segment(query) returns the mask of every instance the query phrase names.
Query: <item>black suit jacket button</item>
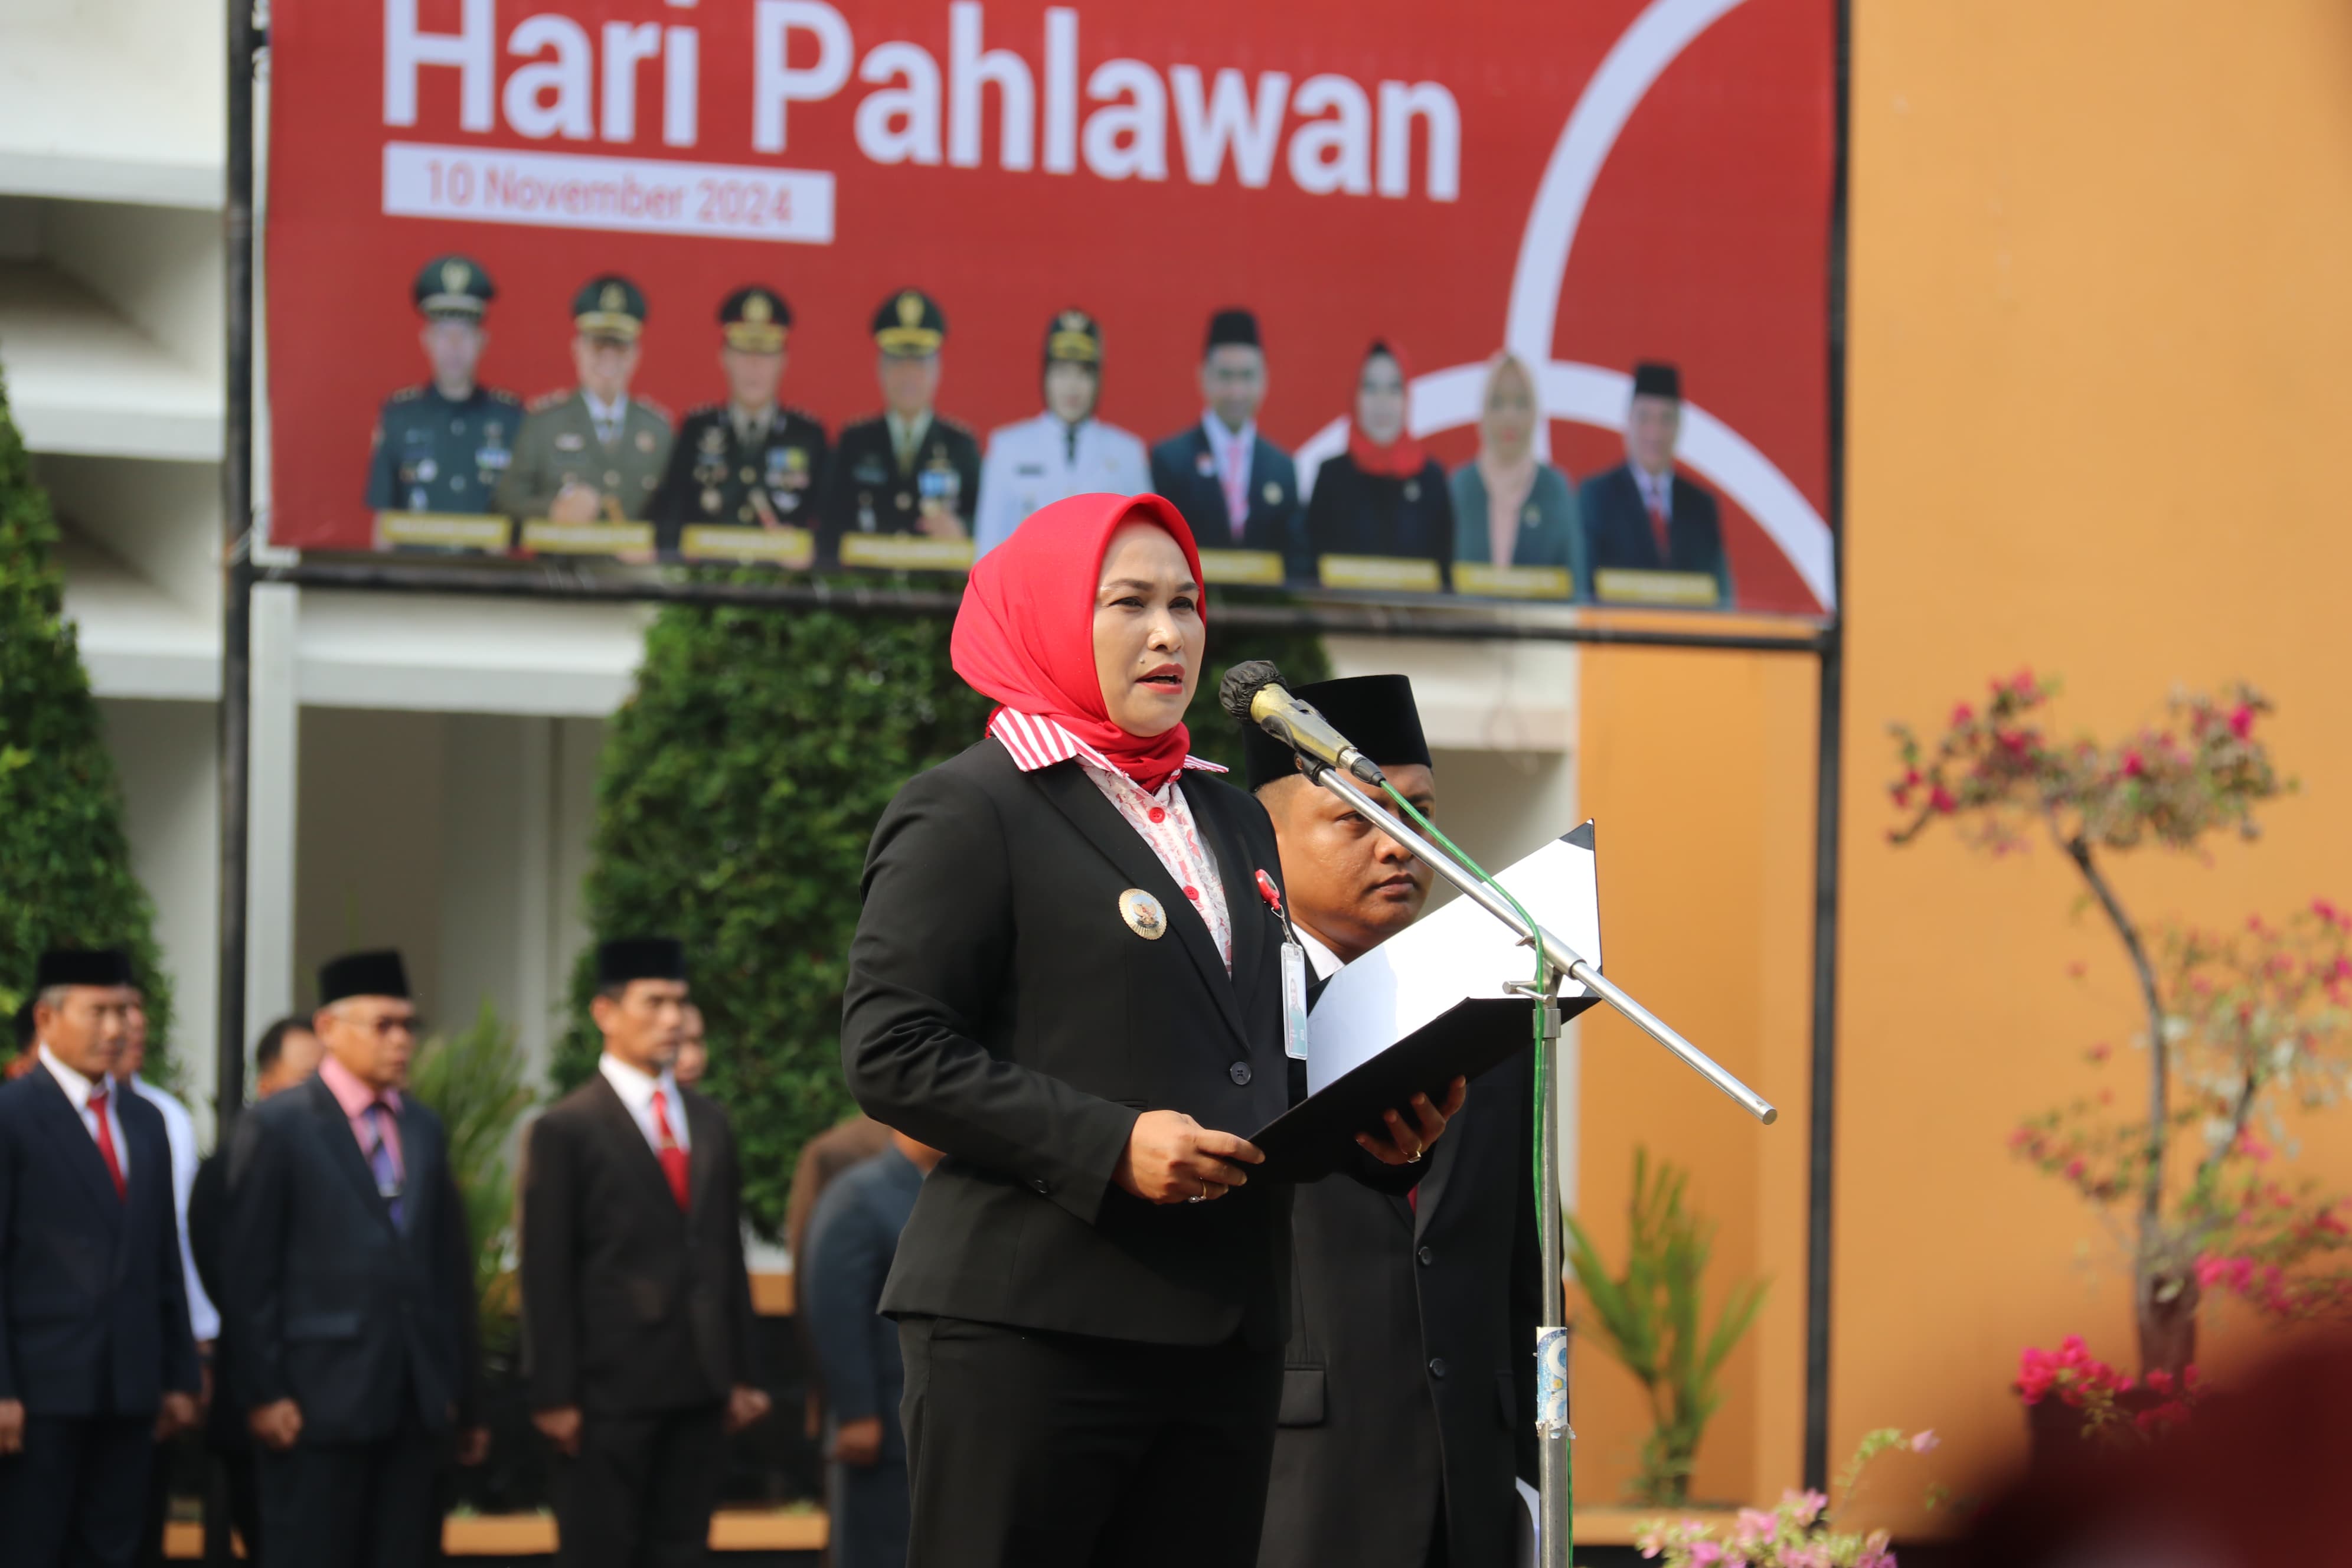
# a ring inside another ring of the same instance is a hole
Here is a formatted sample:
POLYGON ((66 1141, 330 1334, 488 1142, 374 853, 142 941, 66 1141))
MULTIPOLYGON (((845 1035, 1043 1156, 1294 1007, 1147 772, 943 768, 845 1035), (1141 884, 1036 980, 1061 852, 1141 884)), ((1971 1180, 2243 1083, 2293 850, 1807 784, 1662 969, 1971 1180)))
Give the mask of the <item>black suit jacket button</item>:
POLYGON ((1050 1195, 1051 1190, 1051 1184, 1046 1179, 1040 1178, 1032 1180, 1029 1184, 1039 1195, 1050 1195))
POLYGON ((1429 1247, 1424 1245, 1419 1247, 1416 1254, 1419 1263, 1425 1267, 1433 1264, 1433 1250, 1429 1247))
POLYGON ((1444 1357, 1432 1357, 1428 1364, 1430 1375, 1435 1379, 1444 1379, 1447 1374, 1447 1366, 1444 1357))
POLYGON ((1229 1068, 1229 1076, 1237 1086, 1247 1086, 1252 1080, 1252 1069, 1246 1062, 1236 1062, 1229 1068))

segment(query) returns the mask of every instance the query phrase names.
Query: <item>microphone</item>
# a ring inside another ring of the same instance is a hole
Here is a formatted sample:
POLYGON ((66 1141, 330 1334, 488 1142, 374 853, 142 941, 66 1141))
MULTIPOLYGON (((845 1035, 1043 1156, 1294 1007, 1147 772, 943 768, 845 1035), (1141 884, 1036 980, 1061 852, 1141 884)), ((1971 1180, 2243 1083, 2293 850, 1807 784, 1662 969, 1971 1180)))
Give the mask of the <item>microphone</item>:
POLYGON ((1370 786, 1385 784, 1383 772, 1314 708, 1288 692, 1278 669, 1271 661, 1249 660, 1230 668, 1218 689, 1221 706, 1239 722, 1256 725, 1312 763, 1339 768, 1370 786))

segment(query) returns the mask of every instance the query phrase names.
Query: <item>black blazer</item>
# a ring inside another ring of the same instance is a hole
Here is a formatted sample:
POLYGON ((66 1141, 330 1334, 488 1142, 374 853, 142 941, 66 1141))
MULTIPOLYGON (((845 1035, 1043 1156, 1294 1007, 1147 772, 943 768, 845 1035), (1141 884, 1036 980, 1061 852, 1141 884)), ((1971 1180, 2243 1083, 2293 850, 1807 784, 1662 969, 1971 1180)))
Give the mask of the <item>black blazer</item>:
POLYGON ((68 1417, 152 1415, 167 1391, 197 1393, 201 1375, 187 1314, 165 1131, 159 1111, 136 1094, 117 1091, 113 1105, 128 1153, 127 1194, 119 1198, 96 1143, 58 1082, 44 1065, 0 1088, 0 1400, 22 1401, 29 1415, 68 1417))
POLYGON ((246 1110, 239 1121, 231 1152, 223 1327, 238 1396, 250 1410, 290 1396, 303 1412, 303 1443, 373 1442, 394 1435, 409 1412, 428 1433, 472 1423, 478 1384, 478 1323, 467 1227, 437 1116, 406 1094, 397 1121, 405 1169, 402 1222, 396 1227, 340 1104, 323 1080, 315 1078, 246 1110))
POLYGON ((1454 556, 1455 530, 1450 480, 1435 458, 1427 459, 1417 475, 1405 479, 1365 473, 1344 450, 1327 460, 1318 471, 1304 529, 1310 555, 1344 554, 1432 560, 1439 564, 1441 586, 1454 556))
MULTIPOLYGON (((1258 1180, 1211 1204, 1153 1205, 1124 1193, 1111 1180, 1136 1117, 1149 1108, 1183 1110, 1206 1126, 1249 1136, 1286 1110, 1291 1097, 1282 1045, 1277 923, 1255 888, 1255 872, 1278 878, 1280 862, 1265 812, 1244 792, 1194 772, 1181 786, 1218 866, 1234 931, 1231 978, 1203 924, 1151 850, 1073 761, 1023 774, 998 742, 986 740, 908 782, 885 811, 871 844, 845 997, 842 1049, 850 1089, 873 1117, 947 1154, 921 1188, 881 1301, 885 1313, 938 1315, 1150 1343, 1220 1345, 1239 1331, 1261 1348, 1281 1343, 1287 1324, 1288 1186, 1258 1180), (1150 893, 1168 913, 1165 933, 1149 940, 1128 927, 1118 900, 1130 888, 1150 893)), ((1418 1169, 1379 1167, 1363 1156, 1364 1179, 1409 1185, 1418 1169)))
POLYGON ((1710 574, 1717 581, 1720 608, 1733 607, 1733 588, 1727 560, 1722 544, 1718 509, 1713 494, 1677 473, 1672 481, 1668 556, 1661 560, 1647 512, 1629 465, 1621 464, 1580 485, 1577 492, 1590 568, 1594 572, 1611 569, 1664 570, 1710 574))
MULTIPOLYGON (((220 1147, 201 1161, 191 1188, 186 1213, 189 1255, 206 1296, 216 1302, 226 1300, 223 1256, 226 1218, 229 1149, 220 1147)), ((217 1448, 243 1449, 252 1442, 244 1407, 237 1397, 226 1336, 215 1342, 212 1351, 214 1393, 205 1415, 205 1442, 217 1448)))
POLYGON ((1420 1568, 1436 1503, 1443 1498, 1452 1563, 1509 1563, 1521 1507, 1512 1478, 1536 1479, 1534 1352, 1541 1266, 1533 1200, 1531 1058, 1524 1053, 1481 1076, 1433 1152, 1415 1205, 1336 1177, 1299 1186, 1295 1199, 1293 1317, 1260 1568, 1304 1568, 1334 1563, 1420 1568))
POLYGON ((1311 564, 1304 548, 1296 468, 1293 458, 1259 435, 1255 440, 1242 536, 1237 541, 1206 433, 1198 424, 1153 446, 1149 458, 1153 490, 1174 503, 1193 531, 1199 548, 1267 551, 1283 554, 1289 576, 1311 575, 1311 564))
POLYGON ((651 1412, 715 1403, 738 1384, 755 1384, 752 1306, 742 1245, 740 1161, 728 1116, 713 1100, 688 1088, 678 1090, 689 1136, 688 1211, 681 1213, 653 1149, 608 1080, 599 1071, 539 1118, 530 1134, 521 1212, 521 1279, 525 1362, 534 1409, 580 1406, 600 1414, 651 1412))

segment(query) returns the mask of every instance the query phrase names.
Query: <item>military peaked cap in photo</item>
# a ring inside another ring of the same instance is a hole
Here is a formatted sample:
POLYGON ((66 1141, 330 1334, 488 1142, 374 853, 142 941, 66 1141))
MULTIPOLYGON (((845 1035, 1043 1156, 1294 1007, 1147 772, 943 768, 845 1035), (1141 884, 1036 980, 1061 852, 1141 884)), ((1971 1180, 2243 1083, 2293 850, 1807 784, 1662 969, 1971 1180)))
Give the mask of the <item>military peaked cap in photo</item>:
POLYGON ((789 305, 778 292, 754 284, 733 291, 721 304, 718 317, 727 347, 748 353, 771 353, 782 352, 793 318, 789 305))
POLYGON ((34 991, 36 994, 54 987, 71 986, 119 987, 134 984, 129 955, 121 949, 93 949, 56 948, 42 952, 37 962, 34 991))
POLYGON ((408 999, 410 993, 403 960, 397 950, 384 949, 352 952, 330 960, 321 965, 319 977, 319 1005, 322 1008, 351 997, 372 996, 408 999))
MULTIPOLYGON (((1399 673, 1330 679, 1290 688, 1294 696, 1318 710, 1336 730, 1381 767, 1433 763, 1408 677, 1399 673)), ((1279 779, 1296 775, 1296 752, 1255 724, 1244 728, 1247 787, 1254 791, 1279 779)))
POLYGON ((636 980, 683 981, 687 979, 684 946, 677 939, 662 936, 638 936, 612 939, 600 943, 597 952, 597 974, 599 986, 623 985, 636 980))
POLYGON ((463 255, 452 254, 433 258, 421 268, 413 285, 413 296, 418 310, 428 318, 448 317, 478 321, 484 316, 488 303, 496 297, 496 284, 478 262, 463 255))
POLYGON ((1257 321, 1254 313, 1245 309, 1230 308, 1216 311, 1210 320, 1204 347, 1204 353, 1223 345, 1262 346, 1257 321))
POLYGON ((1102 339, 1098 323, 1086 312, 1073 309, 1059 312, 1049 326, 1045 341, 1045 356, 1046 363, 1064 362, 1099 367, 1102 356, 1102 339))
POLYGON ((1646 395, 1678 400, 1681 396, 1678 369, 1673 364, 1653 362, 1636 363, 1633 371, 1633 395, 1646 395))
POLYGON ((603 275, 590 279, 575 295, 572 307, 575 328, 583 334, 612 338, 634 342, 641 333, 647 311, 645 295, 630 279, 617 275, 603 275))
POLYGON ((873 337, 883 353, 895 356, 921 357, 938 353, 947 331, 944 316, 937 303, 920 290, 908 288, 894 294, 878 308, 872 324, 873 337))

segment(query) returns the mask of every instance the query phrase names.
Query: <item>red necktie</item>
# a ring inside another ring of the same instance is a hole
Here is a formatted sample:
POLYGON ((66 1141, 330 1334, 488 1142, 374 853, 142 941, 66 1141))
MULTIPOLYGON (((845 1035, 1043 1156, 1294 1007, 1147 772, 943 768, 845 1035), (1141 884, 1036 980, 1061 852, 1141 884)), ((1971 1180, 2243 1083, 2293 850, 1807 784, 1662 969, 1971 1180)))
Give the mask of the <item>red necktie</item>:
POLYGON ((1670 521, 1656 499, 1645 497, 1648 518, 1653 530, 1661 567, 1671 567, 1670 521))
POLYGON ((120 1201, 127 1196, 127 1186, 107 1112, 109 1091, 97 1088, 89 1096, 88 1106, 95 1120, 97 1144, 120 1201))
POLYGON ((688 1152, 677 1144, 667 1113, 665 1092, 657 1086, 652 1094, 651 1104, 658 1142, 657 1157, 677 1202, 682 1211, 689 1207, 689 1167, 688 1152))

